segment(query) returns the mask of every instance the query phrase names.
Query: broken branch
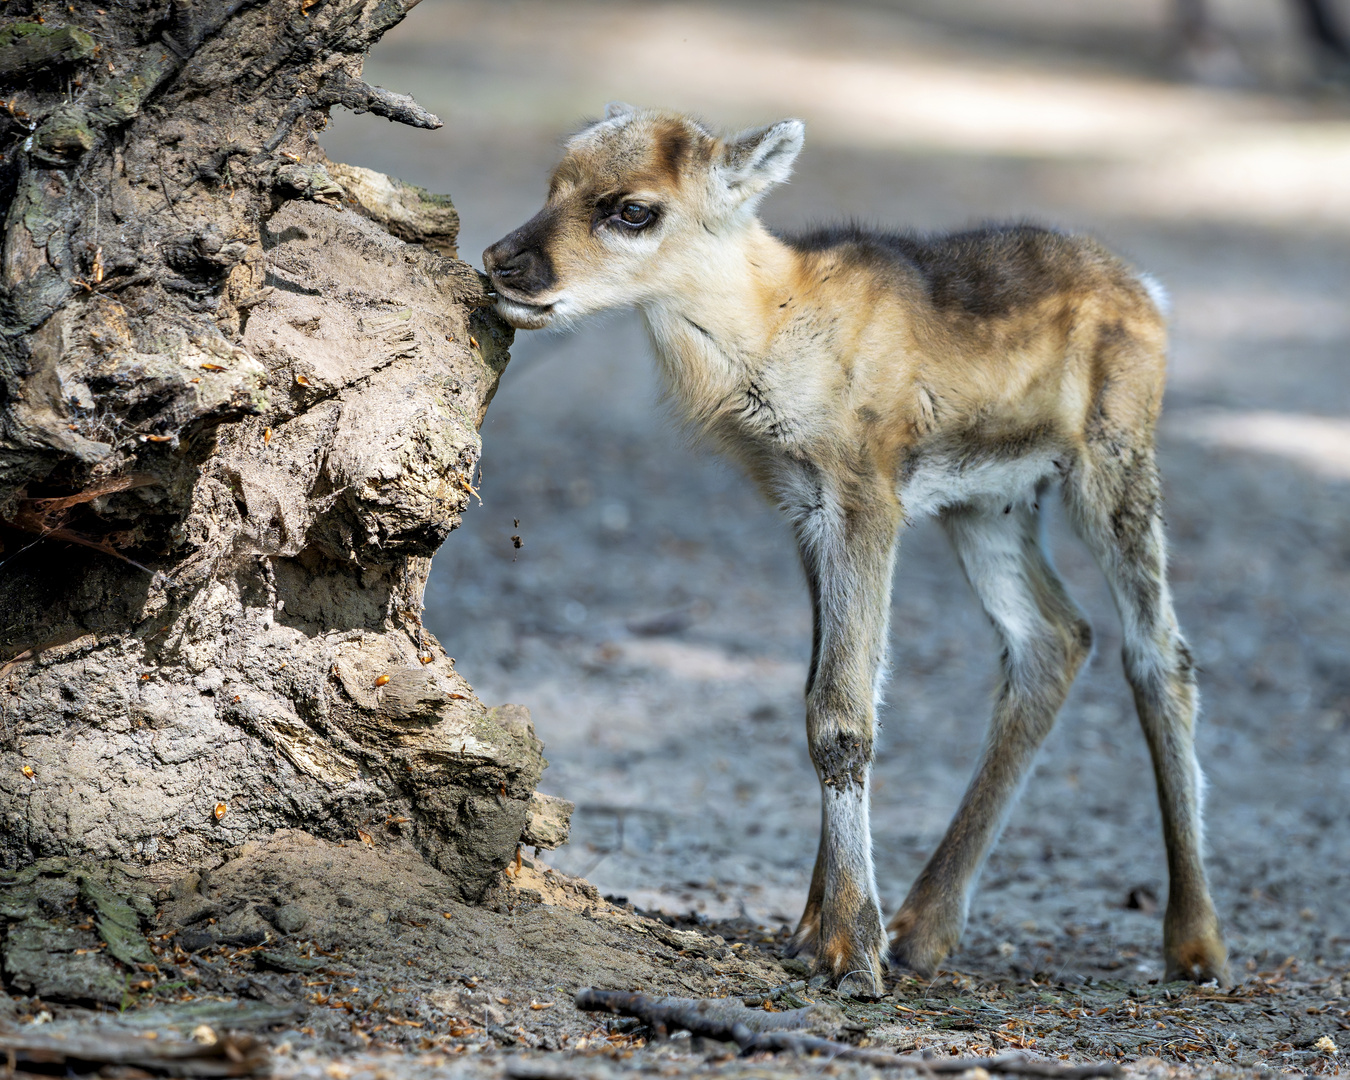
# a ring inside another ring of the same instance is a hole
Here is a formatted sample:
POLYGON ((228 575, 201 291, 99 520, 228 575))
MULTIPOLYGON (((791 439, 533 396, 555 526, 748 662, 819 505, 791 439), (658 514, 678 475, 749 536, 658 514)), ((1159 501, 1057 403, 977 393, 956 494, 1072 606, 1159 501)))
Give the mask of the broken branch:
POLYGON ((325 104, 339 104, 357 113, 371 112, 397 122, 420 128, 437 129, 444 125, 441 120, 420 105, 410 96, 375 87, 340 72, 334 72, 326 81, 318 97, 325 104))
POLYGON ((989 1072, 1070 1080, 1120 1076, 1124 1072, 1113 1062, 1064 1067, 1050 1062, 1033 1060, 1020 1053, 968 1058, 929 1058, 865 1049, 814 1035, 799 1030, 820 1022, 822 1011, 818 1006, 772 1014, 750 1009, 733 999, 652 998, 642 994, 585 988, 577 994, 576 1007, 584 1011, 604 1011, 636 1017, 657 1032, 684 1029, 697 1036, 736 1043, 743 1054, 785 1051, 800 1054, 816 1054, 883 1067, 905 1067, 932 1073, 960 1073, 979 1067, 989 1072))
POLYGON ((7 83, 18 82, 38 73, 49 72, 55 67, 82 59, 93 53, 96 44, 92 36, 83 30, 71 26, 50 27, 36 23, 14 23, 0 31, 0 77, 7 83))
POLYGON ((443 126, 443 121, 420 105, 410 96, 371 86, 342 72, 334 72, 324 82, 320 89, 310 95, 300 95, 289 104, 272 136, 263 144, 261 152, 254 160, 259 160, 282 144, 301 115, 309 109, 341 105, 358 114, 369 112, 417 128, 436 129, 443 126))
POLYGON ((270 1055, 268 1045, 253 1036, 234 1033, 217 1035, 211 1032, 211 1040, 172 1038, 146 1039, 143 1034, 101 1030, 88 1026, 82 1029, 57 1031, 9 1030, 0 1031, 0 1052, 6 1052, 12 1064, 65 1065, 92 1063, 105 1066, 139 1069, 154 1069, 174 1075, 201 1077, 241 1077, 253 1075, 266 1068, 270 1055))

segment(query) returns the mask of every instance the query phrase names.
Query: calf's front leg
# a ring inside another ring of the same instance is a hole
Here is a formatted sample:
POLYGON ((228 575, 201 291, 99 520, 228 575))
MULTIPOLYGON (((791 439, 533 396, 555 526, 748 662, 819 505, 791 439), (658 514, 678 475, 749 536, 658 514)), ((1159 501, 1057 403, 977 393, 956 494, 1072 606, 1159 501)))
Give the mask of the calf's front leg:
POLYGON ((824 490, 809 509, 793 516, 802 558, 811 589, 814 613, 813 657, 806 692, 808 746, 822 789, 821 839, 806 908, 794 938, 795 950, 814 954, 814 969, 844 992, 867 996, 881 994, 882 958, 886 945, 874 879, 869 819, 869 777, 873 751, 875 709, 885 664, 891 582, 901 510, 893 495, 882 490, 869 505, 843 507, 824 490))

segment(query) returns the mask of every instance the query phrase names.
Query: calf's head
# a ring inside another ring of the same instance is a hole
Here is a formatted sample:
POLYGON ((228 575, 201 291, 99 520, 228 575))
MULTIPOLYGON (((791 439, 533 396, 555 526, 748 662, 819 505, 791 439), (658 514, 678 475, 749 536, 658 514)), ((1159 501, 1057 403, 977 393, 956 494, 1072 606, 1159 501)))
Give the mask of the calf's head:
POLYGON ((536 329, 615 306, 653 302, 678 293, 682 285, 707 273, 710 259, 754 219, 755 205, 770 187, 787 179, 802 144, 805 129, 799 120, 786 120, 730 138, 717 137, 697 122, 678 114, 611 104, 604 119, 587 126, 568 141, 565 156, 552 174, 547 201, 538 215, 484 251, 483 262, 496 292, 498 312, 516 328, 536 329))

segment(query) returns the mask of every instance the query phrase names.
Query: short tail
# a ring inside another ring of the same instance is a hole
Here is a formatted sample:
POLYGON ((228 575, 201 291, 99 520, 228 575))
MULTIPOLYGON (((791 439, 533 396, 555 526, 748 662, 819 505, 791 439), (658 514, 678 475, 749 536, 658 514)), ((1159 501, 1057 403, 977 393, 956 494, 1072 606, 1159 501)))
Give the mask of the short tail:
POLYGON ((1155 307, 1164 318, 1169 318, 1172 311, 1171 299, 1166 289, 1158 279, 1147 273, 1138 273, 1138 279, 1148 294, 1155 307))

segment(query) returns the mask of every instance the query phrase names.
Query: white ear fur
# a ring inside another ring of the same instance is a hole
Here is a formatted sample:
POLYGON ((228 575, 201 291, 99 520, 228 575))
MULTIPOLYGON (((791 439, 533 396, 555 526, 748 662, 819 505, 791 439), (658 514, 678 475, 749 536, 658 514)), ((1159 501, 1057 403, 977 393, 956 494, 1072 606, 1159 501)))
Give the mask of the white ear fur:
POLYGON ((805 130, 801 120, 788 119, 769 126, 744 132, 727 142, 720 171, 724 182, 731 195, 747 198, 761 194, 774 185, 788 180, 794 163, 803 146, 805 130))
POLYGON ((614 101, 606 104, 604 119, 611 120, 618 117, 631 115, 637 112, 637 109, 633 106, 624 102, 614 101))

